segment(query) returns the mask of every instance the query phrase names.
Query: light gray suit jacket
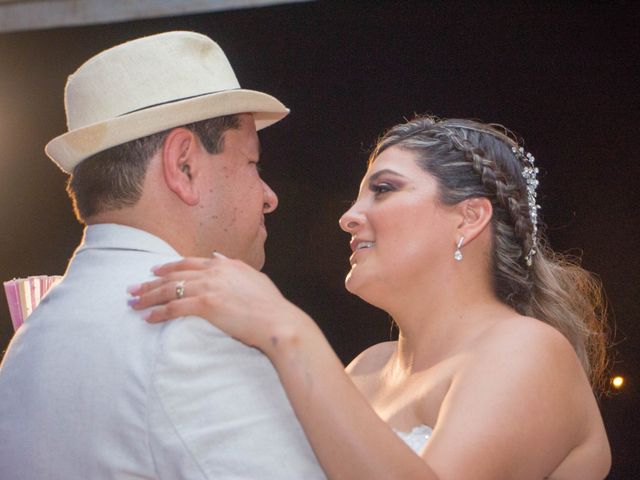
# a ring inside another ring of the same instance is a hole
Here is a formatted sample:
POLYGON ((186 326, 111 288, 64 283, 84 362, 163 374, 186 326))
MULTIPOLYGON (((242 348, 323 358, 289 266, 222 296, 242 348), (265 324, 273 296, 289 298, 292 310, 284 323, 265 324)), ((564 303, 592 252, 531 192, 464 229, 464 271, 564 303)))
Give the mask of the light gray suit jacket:
POLYGON ((127 286, 151 279, 152 266, 179 259, 179 255, 161 239, 142 231, 121 225, 103 224, 88 227, 61 283, 53 288, 13 338, 0 368, 0 480, 77 479, 312 479, 325 478, 268 359, 257 350, 246 347, 199 318, 188 317, 152 326, 128 306, 127 286))

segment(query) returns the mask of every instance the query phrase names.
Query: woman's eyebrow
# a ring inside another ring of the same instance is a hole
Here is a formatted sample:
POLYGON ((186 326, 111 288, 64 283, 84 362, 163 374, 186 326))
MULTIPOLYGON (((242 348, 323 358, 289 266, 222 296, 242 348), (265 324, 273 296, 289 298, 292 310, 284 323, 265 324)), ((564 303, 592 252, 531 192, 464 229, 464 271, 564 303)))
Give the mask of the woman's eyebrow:
POLYGON ((406 178, 405 176, 393 170, 389 169, 383 169, 374 173, 369 177, 368 181, 370 182, 374 181, 384 174, 390 174, 392 175, 401 177, 406 178))

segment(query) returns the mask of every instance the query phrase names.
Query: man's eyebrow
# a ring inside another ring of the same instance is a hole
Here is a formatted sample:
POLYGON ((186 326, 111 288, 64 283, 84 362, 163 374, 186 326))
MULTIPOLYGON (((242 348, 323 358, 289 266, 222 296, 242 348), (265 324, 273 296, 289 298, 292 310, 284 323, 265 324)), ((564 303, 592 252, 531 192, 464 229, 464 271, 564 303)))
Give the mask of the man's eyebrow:
POLYGON ((369 177, 368 181, 371 182, 376 180, 381 176, 385 174, 389 174, 405 178, 408 178, 403 175, 393 170, 389 169, 383 169, 376 172, 369 177))

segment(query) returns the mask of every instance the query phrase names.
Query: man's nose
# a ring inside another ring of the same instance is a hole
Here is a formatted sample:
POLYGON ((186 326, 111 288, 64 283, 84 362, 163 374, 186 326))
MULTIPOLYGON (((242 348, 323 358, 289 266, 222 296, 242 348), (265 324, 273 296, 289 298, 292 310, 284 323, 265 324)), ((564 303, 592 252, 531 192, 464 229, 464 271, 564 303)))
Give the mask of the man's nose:
POLYGON ((263 181, 264 189, 264 200, 263 209, 264 213, 270 213, 274 211, 277 207, 278 203, 278 198, 275 192, 271 189, 267 183, 263 181))

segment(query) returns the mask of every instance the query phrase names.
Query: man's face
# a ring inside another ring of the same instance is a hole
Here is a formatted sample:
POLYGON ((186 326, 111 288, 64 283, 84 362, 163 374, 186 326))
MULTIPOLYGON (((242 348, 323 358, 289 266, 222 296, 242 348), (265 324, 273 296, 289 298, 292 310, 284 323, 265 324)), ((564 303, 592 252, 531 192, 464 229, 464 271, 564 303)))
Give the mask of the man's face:
POLYGON ((205 157, 202 174, 198 176, 200 197, 198 217, 200 222, 199 228, 198 249, 199 255, 210 256, 215 250, 231 258, 239 259, 260 270, 264 263, 264 244, 267 235, 263 215, 276 209, 278 197, 260 177, 258 170, 260 147, 252 114, 241 114, 240 119, 240 128, 227 130, 224 134, 224 146, 221 153, 209 154, 202 146, 202 153, 205 157))

